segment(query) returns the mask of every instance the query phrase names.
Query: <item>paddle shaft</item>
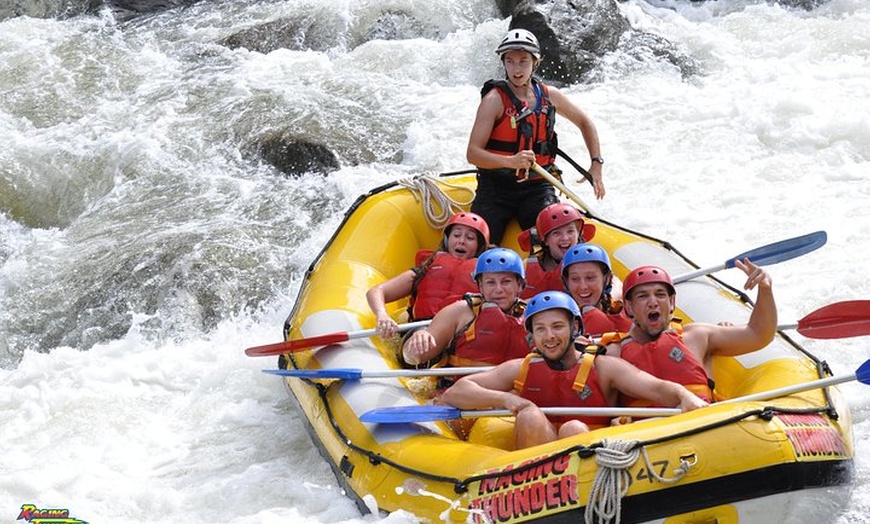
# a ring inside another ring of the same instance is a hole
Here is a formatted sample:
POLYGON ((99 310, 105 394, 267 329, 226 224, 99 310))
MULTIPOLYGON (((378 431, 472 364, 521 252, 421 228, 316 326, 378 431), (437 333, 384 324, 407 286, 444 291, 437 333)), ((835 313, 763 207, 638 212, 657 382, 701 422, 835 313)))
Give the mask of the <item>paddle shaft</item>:
MULTIPOLYGON (((822 307, 805 316, 795 324, 778 325, 777 330, 797 329, 798 333, 809 338, 831 339, 870 335, 870 300, 856 300, 833 303, 822 307)), ((427 369, 372 369, 350 368, 300 369, 278 369, 262 370, 267 373, 283 376, 313 379, 329 379, 358 380, 366 378, 407 378, 431 376, 461 376, 492 370, 494 366, 475 367, 431 368, 427 369)))
POLYGON ((717 403, 714 405, 768 400, 792 394, 826 387, 856 380, 858 378, 856 373, 850 373, 793 385, 734 398, 725 400, 717 403))
MULTIPOLYGON (((644 417, 662 417, 680 414, 681 410, 677 408, 624 408, 612 407, 590 408, 558 407, 542 407, 541 410, 544 414, 552 416, 602 416, 617 417, 621 416, 644 417)), ((472 418, 510 416, 515 414, 508 409, 492 409, 488 410, 463 410, 459 412, 461 418, 472 418)))
MULTIPOLYGON (((344 340, 350 340, 370 337, 377 334, 377 328, 371 328, 347 333, 347 338, 344 340)), ((419 321, 401 324, 398 325, 398 331, 402 332, 421 327, 427 327, 431 322, 431 320, 422 320, 419 321)))
POLYGON ((585 169, 576 162, 564 152, 564 151, 557 147, 556 153, 563 158, 583 176, 590 184, 594 183, 591 173, 585 169))
POLYGON ((577 195, 567 187, 553 175, 544 169, 536 163, 532 163, 531 168, 535 172, 547 180, 587 213, 591 213, 589 206, 577 195))
MULTIPOLYGON (((648 417, 677 415, 681 413, 681 409, 671 408, 541 408, 546 415, 581 416, 625 416, 648 417)), ((814 389, 822 388, 859 379, 857 373, 850 373, 826 378, 735 398, 719 402, 714 405, 767 400, 814 389)), ((513 414, 508 410, 473 410, 473 411, 460 411, 462 418, 474 418, 494 416, 508 416, 513 414)))
POLYGON ((735 267, 735 261, 748 259, 758 266, 764 266, 792 259, 820 248, 826 243, 827 235, 823 230, 808 234, 769 244, 740 254, 725 261, 724 263, 679 275, 672 279, 675 285, 695 278, 729 268, 735 267))
MULTIPOLYGON (((259 346, 247 348, 244 353, 249 356, 273 356, 308 349, 314 347, 334 344, 354 339, 371 337, 377 333, 377 328, 368 329, 350 332, 341 332, 331 333, 259 346)), ((405 331, 429 325, 431 320, 420 321, 402 324, 398 326, 399 331, 405 331)))
POLYGON ((358 368, 295 369, 264 369, 263 373, 289 377, 316 379, 332 379, 355 380, 374 378, 411 378, 433 376, 459 376, 473 374, 491 370, 494 366, 439 368, 423 369, 393 369, 369 370, 358 368))
MULTIPOLYGON (((513 412, 507 409, 462 410, 455 407, 443 405, 407 405, 378 408, 367 411, 360 416, 361 421, 369 423, 378 423, 393 424, 457 420, 461 418, 502 417, 513 416, 513 412)), ((646 417, 669 416, 679 414, 682 410, 674 408, 630 408, 608 407, 544 407, 540 409, 546 414, 554 416, 599 416, 606 417, 629 416, 646 417)))

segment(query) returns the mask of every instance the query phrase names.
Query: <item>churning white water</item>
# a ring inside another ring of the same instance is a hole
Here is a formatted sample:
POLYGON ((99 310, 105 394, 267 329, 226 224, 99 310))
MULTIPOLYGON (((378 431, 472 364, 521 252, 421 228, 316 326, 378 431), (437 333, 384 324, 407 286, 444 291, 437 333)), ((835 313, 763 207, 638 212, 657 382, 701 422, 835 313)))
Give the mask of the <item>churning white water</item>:
MULTIPOLYGON (((362 515, 340 489, 311 442, 279 379, 259 372, 275 362, 244 357, 243 348, 278 341, 303 273, 356 197, 373 186, 422 172, 466 169, 465 146, 482 82, 500 72, 492 50, 507 26, 488 1, 223 0, 118 22, 107 12, 63 19, 9 18, 0 25, 0 522, 14 522, 24 505, 69 509, 70 516, 93 523, 247 522, 416 522, 411 514, 362 515), (257 23, 304 14, 335 34, 336 45, 320 52, 279 49, 266 54, 221 46, 219 40, 257 23), (287 130, 336 150, 343 167, 330 174, 286 178, 250 153, 257 138, 287 130), (420 39, 374 40, 355 46, 382 10, 389 8, 428 22, 420 39)), ((609 55, 598 83, 564 88, 594 119, 601 136, 608 196, 598 203, 566 164, 569 185, 605 218, 672 243, 701 266, 713 265, 750 248, 820 229, 828 231, 828 245, 816 252, 770 268, 783 324, 834 301, 870 298, 870 219, 870 4, 862 0, 834 0, 808 12, 759 1, 699 2, 632 0, 619 5, 634 27, 665 36, 698 61, 703 74, 684 80, 676 68, 652 57, 609 55)), ((841 387, 849 397, 857 441, 853 493, 832 523, 870 523, 870 388, 852 382, 841 387)), ((870 355, 868 338, 801 341, 839 374, 853 371, 870 355)), ((561 121, 560 146, 577 160, 588 158, 578 131, 561 121)), ((740 287, 740 274, 723 273, 721 278, 740 287)))

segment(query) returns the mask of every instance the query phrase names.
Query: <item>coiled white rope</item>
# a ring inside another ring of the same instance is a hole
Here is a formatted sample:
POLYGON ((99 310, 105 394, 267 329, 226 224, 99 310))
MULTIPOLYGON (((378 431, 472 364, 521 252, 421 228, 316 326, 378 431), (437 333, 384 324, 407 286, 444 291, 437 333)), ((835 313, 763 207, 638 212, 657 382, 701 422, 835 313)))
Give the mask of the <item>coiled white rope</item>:
POLYGON ((412 177, 401 178, 396 181, 399 185, 408 189, 414 196, 415 200, 421 203, 427 224, 434 229, 442 229, 449 219, 456 213, 460 212, 472 202, 475 196, 475 190, 464 186, 448 183, 438 179, 435 174, 422 174, 412 177), (441 186, 452 188, 466 193, 470 195, 467 200, 456 200, 449 197, 441 186))
POLYGON ((675 476, 670 478, 661 477, 652 467, 646 448, 637 445, 639 441, 624 441, 603 439, 600 447, 595 449, 597 463, 599 467, 594 478, 584 515, 586 524, 592 524, 597 513, 599 522, 619 524, 621 519, 621 501, 632 482, 628 471, 636 462, 639 457, 643 456, 647 472, 652 479, 667 484, 672 484, 682 479, 697 460, 690 462, 684 457, 680 459, 680 465, 675 471, 675 476))

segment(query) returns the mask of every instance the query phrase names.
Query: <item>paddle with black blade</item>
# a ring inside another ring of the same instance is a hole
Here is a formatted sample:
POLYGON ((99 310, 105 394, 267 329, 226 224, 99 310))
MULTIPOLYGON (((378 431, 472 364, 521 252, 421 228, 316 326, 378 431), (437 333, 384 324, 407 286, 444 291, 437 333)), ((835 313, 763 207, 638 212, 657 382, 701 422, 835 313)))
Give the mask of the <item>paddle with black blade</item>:
MULTIPOLYGON (((335 344, 353 339, 366 338, 376 335, 377 329, 369 329, 347 332, 339 332, 292 340, 247 348, 245 354, 252 357, 263 356, 274 356, 308 349, 314 347, 335 344)), ((430 325, 431 319, 397 325, 399 332, 430 325)))
POLYGON ((673 279, 675 285, 703 275, 707 275, 721 270, 735 267, 735 261, 748 258, 751 262, 758 266, 770 265, 795 258, 816 250, 825 245, 827 238, 826 232, 822 231, 812 233, 762 246, 740 254, 727 260, 721 264, 707 268, 700 269, 678 276, 673 279))
MULTIPOLYGON (((415 405, 378 408, 367 411, 359 419, 364 422, 390 424, 452 420, 460 418, 474 418, 496 416, 508 416, 512 414, 509 410, 464 410, 448 406, 415 405)), ((768 400, 792 394, 857 380, 864 384, 870 384, 870 360, 866 360, 855 372, 802 383, 722 401, 712 405, 768 400)), ((554 415, 577 416, 593 415, 598 416, 640 416, 644 417, 667 416, 679 414, 681 410, 674 408, 542 408, 546 414, 554 415)))
POLYGON ((564 152, 564 151, 557 147, 555 152, 564 159, 582 175, 590 184, 594 184, 593 178, 590 172, 581 166, 564 152))

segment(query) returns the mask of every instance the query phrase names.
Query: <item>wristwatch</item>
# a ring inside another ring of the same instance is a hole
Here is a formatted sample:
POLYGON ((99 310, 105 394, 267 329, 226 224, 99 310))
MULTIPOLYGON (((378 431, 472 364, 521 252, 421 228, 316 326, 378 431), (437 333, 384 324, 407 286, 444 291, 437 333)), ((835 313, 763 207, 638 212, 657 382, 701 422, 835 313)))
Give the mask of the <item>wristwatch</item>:
POLYGON ((604 164, 604 160, 602 156, 594 156, 590 158, 592 162, 597 162, 602 165, 604 164))

